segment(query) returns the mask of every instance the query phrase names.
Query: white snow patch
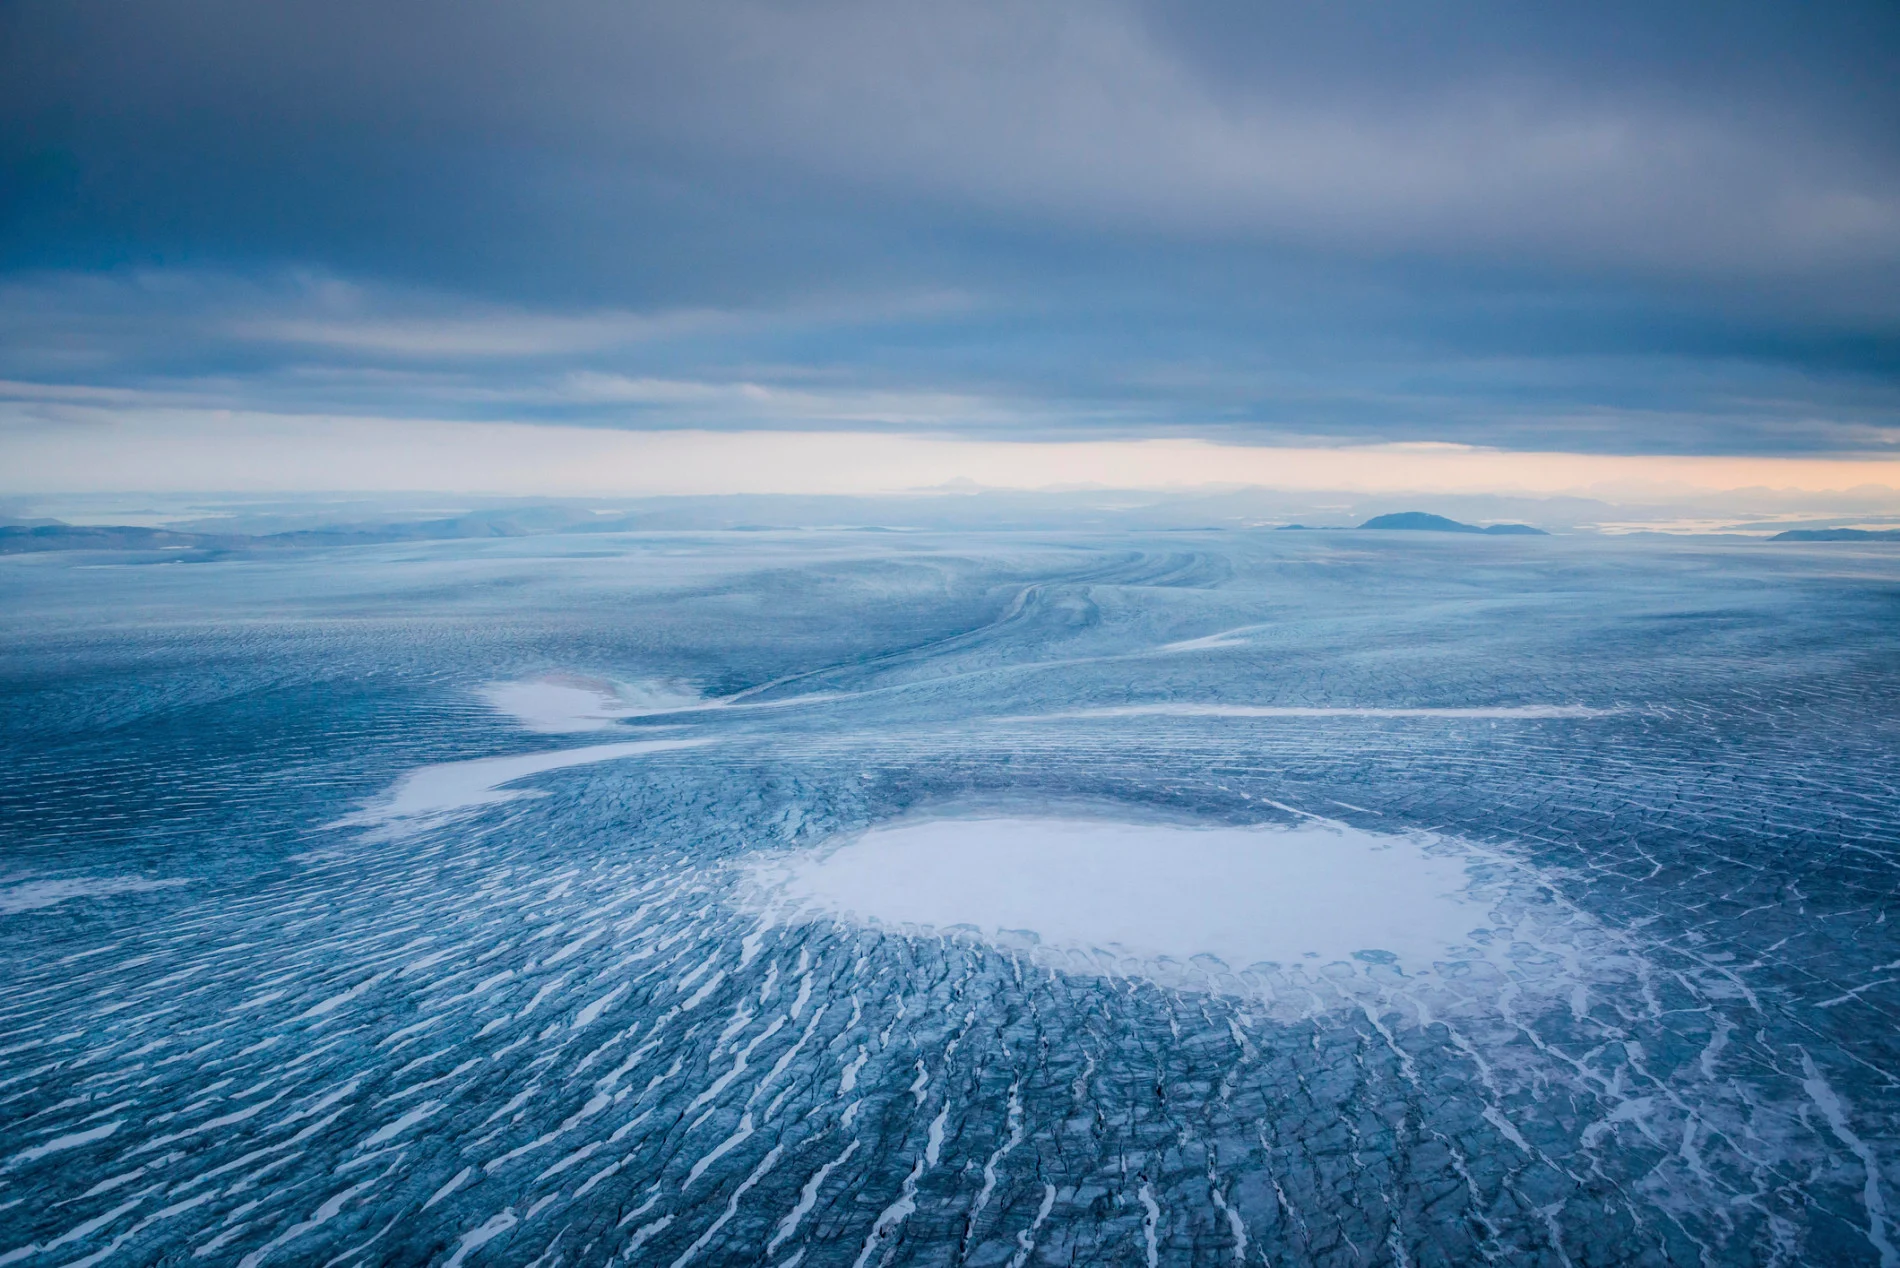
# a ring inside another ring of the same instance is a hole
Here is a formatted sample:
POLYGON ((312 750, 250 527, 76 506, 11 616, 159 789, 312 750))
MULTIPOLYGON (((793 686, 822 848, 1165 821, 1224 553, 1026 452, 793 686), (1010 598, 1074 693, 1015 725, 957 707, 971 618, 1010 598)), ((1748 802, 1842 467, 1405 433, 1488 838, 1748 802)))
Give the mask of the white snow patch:
POLYGON ((454 1253, 444 1264, 444 1268, 459 1268, 469 1254, 507 1232, 520 1222, 512 1208, 508 1208, 490 1218, 480 1226, 463 1235, 454 1253))
POLYGON ((1437 960, 1473 958, 1471 934, 1489 924, 1490 906, 1473 894, 1467 856, 1436 838, 1373 834, 1330 823, 1284 828, 1207 828, 1078 819, 997 817, 903 822, 881 827, 833 848, 768 857, 752 867, 766 901, 829 916, 851 916, 884 926, 969 931, 1013 944, 1029 933, 1042 945, 1106 950, 1142 958, 1213 956, 1236 969, 1267 961, 1286 965, 1327 963, 1363 952, 1387 952, 1411 966, 1428 967, 1437 960))
POLYGON ((74 898, 103 897, 126 893, 144 892, 189 884, 188 879, 149 879, 133 876, 109 876, 27 881, 0 889, 0 915, 10 915, 51 906, 74 898))
POLYGON ((80 1132, 62 1135, 48 1142, 22 1150, 9 1158, 0 1170, 10 1170, 16 1166, 35 1161, 42 1157, 93 1142, 113 1135, 122 1124, 122 1118, 80 1132))
POLYGON ((1253 625, 1233 629, 1206 636, 1170 643, 1154 649, 1157 654, 1174 654, 1247 645, 1251 641, 1245 636, 1269 627, 1262 625, 1253 625))
POLYGON ((379 801, 329 826, 418 827, 462 810, 543 794, 527 789, 509 789, 506 785, 548 771, 662 751, 694 747, 712 742, 707 739, 664 739, 589 746, 536 753, 476 759, 425 766, 405 774, 379 801))
POLYGON ((560 734, 599 731, 610 727, 622 719, 701 707, 707 702, 684 683, 657 680, 624 682, 567 675, 550 675, 530 680, 489 683, 479 693, 491 707, 514 718, 525 729, 540 734, 560 734))
POLYGON ((422 1207, 424 1211, 452 1194, 468 1180, 475 1170, 472 1166, 465 1166, 462 1170, 435 1191, 422 1207))
POLYGON ((799 1199, 790 1212, 780 1220, 765 1252, 768 1257, 787 1239, 794 1234, 803 1218, 814 1207, 818 1193, 827 1177, 838 1167, 849 1161, 862 1143, 854 1138, 839 1156, 824 1164, 811 1176, 801 1191, 799 1199))

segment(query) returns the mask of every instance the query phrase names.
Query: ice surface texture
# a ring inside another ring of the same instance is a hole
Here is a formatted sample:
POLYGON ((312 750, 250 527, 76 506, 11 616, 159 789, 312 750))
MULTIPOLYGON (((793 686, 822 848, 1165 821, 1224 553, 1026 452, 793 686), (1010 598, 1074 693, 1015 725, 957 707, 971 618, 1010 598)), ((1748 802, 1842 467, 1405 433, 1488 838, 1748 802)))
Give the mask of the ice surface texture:
POLYGON ((1896 1262, 1899 948, 1889 917, 1900 837, 1900 562, 1876 548, 1613 543, 1459 535, 1201 534, 965 537, 807 532, 407 544, 224 562, 155 564, 107 554, 5 560, 0 914, 0 1264, 452 1264, 1743 1264, 1896 1262), (1331 839, 1367 878, 1362 907, 1341 910, 1337 871, 1302 885, 1312 957, 1253 942, 1225 877, 1270 884, 1273 862, 1241 847, 1331 839), (1101 904, 1001 893, 1083 856, 1089 833, 959 846, 970 824, 1100 821, 1101 904), (820 884, 857 865, 880 894, 926 824, 924 847, 969 850, 970 869, 890 907, 820 884), (1423 943, 1353 933, 1417 883, 1423 943), (1145 925, 1101 923, 1185 833, 1145 925))

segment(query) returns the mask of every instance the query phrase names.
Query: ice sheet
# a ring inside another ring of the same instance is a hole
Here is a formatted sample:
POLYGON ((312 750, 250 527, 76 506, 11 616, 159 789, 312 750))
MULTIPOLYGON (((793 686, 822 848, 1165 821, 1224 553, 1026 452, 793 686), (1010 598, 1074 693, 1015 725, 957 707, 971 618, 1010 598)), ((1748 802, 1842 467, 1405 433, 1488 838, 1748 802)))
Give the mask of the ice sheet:
POLYGON ((1065 818, 930 819, 878 828, 834 849, 786 856, 759 865, 758 879, 792 905, 897 926, 946 930, 965 925, 986 936, 1015 938, 1032 931, 1041 942, 1179 959, 1207 953, 1237 968, 1264 961, 1290 965, 1343 959, 1357 952, 1388 952, 1415 966, 1457 956, 1474 929, 1487 925, 1488 907, 1473 896, 1465 859, 1449 845, 1426 838, 1374 835, 1338 825, 1291 828, 1203 828, 1065 818))
POLYGON ((92 571, 8 562, 15 694, 0 815, 14 884, 195 875, 183 888, 70 901, 0 920, 9 952, 0 1046, 0 1261, 279 1264, 617 1262, 847 1267, 860 1255, 965 1263, 1202 1261, 1512 1263, 1874 1264, 1900 1240, 1891 1017, 1900 1014, 1900 926, 1890 900, 1900 834, 1896 557, 1659 541, 1540 541, 1536 560, 1459 541, 1236 532, 1129 534, 630 533, 279 552, 249 561, 92 571), (934 921, 987 921, 983 937, 839 918, 837 906, 754 908, 741 874, 766 852, 790 865, 929 815, 970 819, 1109 819, 1129 840, 1091 855, 1125 891, 1080 913, 1060 905, 1075 869, 962 853, 971 875, 943 877, 880 854, 873 875, 934 921), (587 734, 528 734, 472 691, 546 668, 631 678, 688 667, 724 699, 587 734), (1422 920, 1428 947, 1466 926, 1490 930, 1430 969, 1334 956, 1359 943, 1405 953, 1390 927, 1346 937, 1385 905, 1422 920), (1212 848, 1318 842, 1354 885, 1296 884, 1281 847, 1250 868, 1212 848), (343 788, 415 813, 370 830, 308 831, 343 788), (1065 710, 1163 706, 1354 710, 1330 715, 1051 717, 1065 710), (1221 932, 1236 908, 1256 919, 1325 918, 1322 940, 1221 932), (725 745, 554 770, 646 741, 712 736, 725 745), (1319 950, 1273 971, 1162 955, 1287 953, 1319 950), (1317 814, 1402 838, 1383 851, 1331 834, 1317 814), (1159 949, 1128 955, 1059 943, 1141 937, 1159 949), (1271 841, 1231 826, 1269 819, 1306 828, 1271 841), (1189 635, 1250 646, 1157 649, 1189 635), (1526 716, 1622 704, 1617 717, 1526 716), (396 783, 419 764, 468 765, 396 783))
POLYGON ((1473 719, 1477 720, 1596 718, 1625 712, 1616 708, 1595 708, 1573 705, 1545 705, 1448 707, 1269 706, 1212 703, 1206 704, 1169 702, 1105 707, 1042 715, 1048 719, 1111 718, 1143 716, 1328 718, 1332 717, 1473 719))

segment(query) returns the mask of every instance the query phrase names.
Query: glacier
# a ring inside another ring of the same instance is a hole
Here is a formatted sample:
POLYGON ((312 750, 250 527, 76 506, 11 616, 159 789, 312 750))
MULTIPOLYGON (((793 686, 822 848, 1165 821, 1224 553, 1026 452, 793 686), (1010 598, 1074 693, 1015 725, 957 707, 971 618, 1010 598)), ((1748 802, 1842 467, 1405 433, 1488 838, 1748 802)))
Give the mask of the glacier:
POLYGON ((0 1264, 894 1265, 1177 1264, 1900 1264, 1900 943, 1891 920, 1900 834, 1900 560, 1881 544, 1657 541, 1383 533, 1101 531, 686 532, 401 543, 182 560, 156 551, 6 557, 0 777, 0 1264))

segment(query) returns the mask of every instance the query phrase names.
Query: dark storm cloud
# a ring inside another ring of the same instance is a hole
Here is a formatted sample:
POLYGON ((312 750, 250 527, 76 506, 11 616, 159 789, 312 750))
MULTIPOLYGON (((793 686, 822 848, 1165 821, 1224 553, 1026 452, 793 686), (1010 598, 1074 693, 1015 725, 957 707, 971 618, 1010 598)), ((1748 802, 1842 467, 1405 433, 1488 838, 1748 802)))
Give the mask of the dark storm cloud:
POLYGON ((7 348, 0 372, 15 379, 273 408, 577 419, 621 425, 925 426, 1000 434, 1210 433, 1455 440, 1533 448, 1771 451, 1889 449, 1900 439, 1900 16, 1889 6, 1610 6, 1556 15, 1513 6, 743 4, 18 4, 1 10, 7 348))

